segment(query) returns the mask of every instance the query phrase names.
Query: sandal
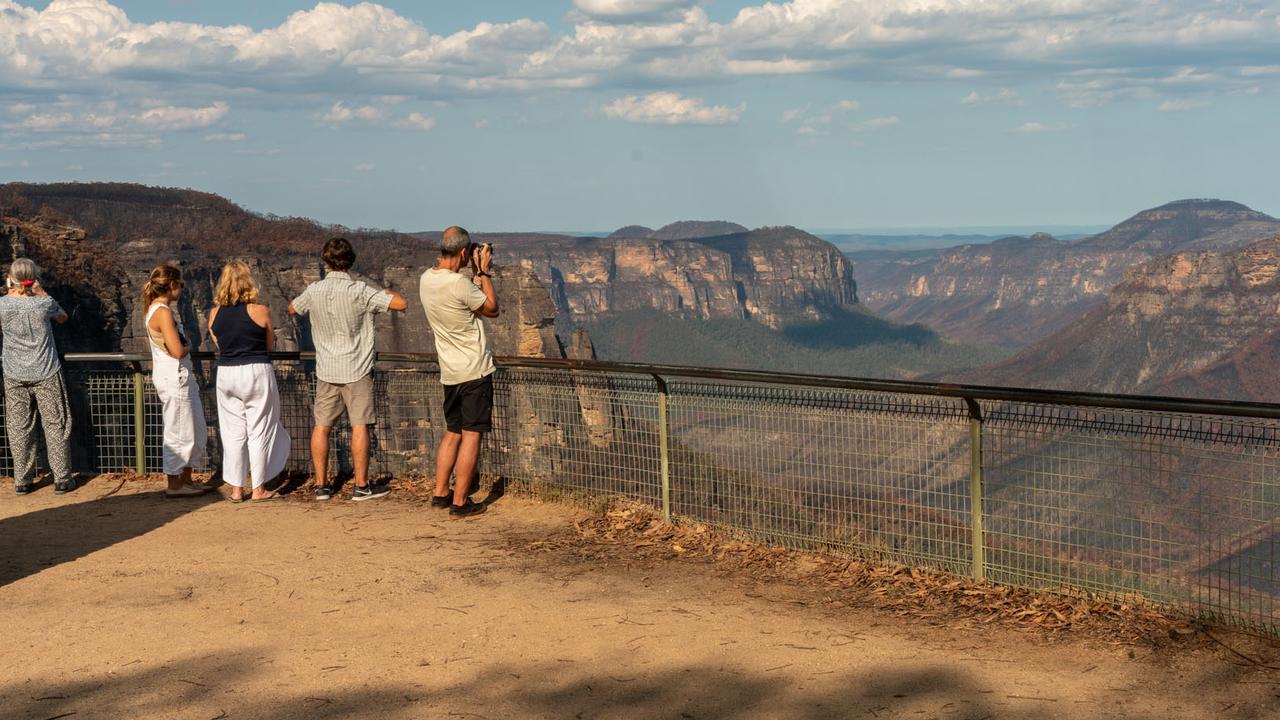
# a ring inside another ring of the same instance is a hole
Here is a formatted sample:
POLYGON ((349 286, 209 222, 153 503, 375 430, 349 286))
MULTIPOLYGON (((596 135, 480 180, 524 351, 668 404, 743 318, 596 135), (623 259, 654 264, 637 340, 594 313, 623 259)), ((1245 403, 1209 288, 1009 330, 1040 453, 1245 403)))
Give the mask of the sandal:
POLYGON ((166 490, 163 497, 170 498, 187 498, 205 495, 209 491, 198 486, 187 484, 176 490, 166 490))
POLYGON ((259 498, 251 498, 251 502, 257 503, 270 501, 275 499, 279 497, 278 491, 271 491, 269 494, 259 498))

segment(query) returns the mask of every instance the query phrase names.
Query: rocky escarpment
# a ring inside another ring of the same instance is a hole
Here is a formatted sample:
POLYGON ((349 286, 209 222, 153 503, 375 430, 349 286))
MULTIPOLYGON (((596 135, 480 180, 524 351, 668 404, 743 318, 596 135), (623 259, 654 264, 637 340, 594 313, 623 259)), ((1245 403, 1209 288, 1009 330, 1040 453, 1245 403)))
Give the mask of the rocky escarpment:
MULTIPOLYGON (((215 195, 124 185, 0 186, 0 213, 5 259, 28 255, 45 267, 48 290, 66 307, 73 320, 58 330, 59 347, 65 352, 106 351, 147 352, 139 295, 151 268, 164 261, 181 266, 187 286, 179 309, 192 335, 199 335, 203 349, 211 349, 205 326, 222 263, 235 256, 249 261, 261 286, 261 301, 272 310, 278 350, 311 349, 304 321, 287 315, 288 302, 323 274, 317 250, 333 230, 308 221, 259 217, 249 214, 215 195)), ((408 312, 379 317, 377 327, 379 348, 403 352, 433 352, 434 346, 418 297, 418 276, 436 260, 435 245, 406 235, 349 233, 360 256, 354 274, 374 284, 401 292, 409 303, 408 312)), ((561 357, 571 331, 556 327, 556 309, 547 290, 530 270, 516 265, 498 269, 494 280, 503 303, 502 317, 487 322, 498 354, 561 357)))
POLYGON ((864 304, 898 322, 920 322, 956 339, 1017 349, 1054 333, 1099 304, 1124 277, 1125 271, 1157 255, 1183 249, 1230 250, 1280 232, 1280 221, 1233 202, 1188 199, 1140 213, 1102 234, 1070 243, 1041 234, 1027 238, 1008 238, 988 244, 958 246, 950 249, 900 252, 870 251, 851 254, 864 304))
POLYGON ((690 319, 750 319, 775 328, 796 322, 826 319, 840 309, 858 304, 850 263, 833 245, 795 228, 770 228, 696 240, 671 240, 514 235, 484 235, 477 239, 494 242, 500 262, 529 269, 548 286, 560 312, 574 322, 591 322, 611 313, 652 310, 690 319))
POLYGON ((1277 401, 1274 356, 1263 357, 1275 343, 1276 308, 1280 306, 1280 239, 1280 235, 1231 252, 1180 252, 1154 259, 1132 269, 1102 304, 1066 328, 995 367, 958 374, 955 379, 997 384, 1103 392, 1206 393, 1238 399, 1277 401))

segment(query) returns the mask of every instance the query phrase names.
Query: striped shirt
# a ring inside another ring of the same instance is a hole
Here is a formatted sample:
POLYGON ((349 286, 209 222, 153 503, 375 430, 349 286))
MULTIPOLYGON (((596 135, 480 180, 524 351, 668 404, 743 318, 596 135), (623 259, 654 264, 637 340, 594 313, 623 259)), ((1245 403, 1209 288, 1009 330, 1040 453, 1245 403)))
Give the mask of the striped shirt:
POLYGON ((375 353, 375 335, 372 315, 389 311, 392 296, 365 283, 356 281, 345 272, 329 271, 323 279, 310 285, 290 304, 298 314, 308 316, 311 324, 311 334, 316 353, 316 378, 330 384, 349 384, 363 379, 372 372, 375 353))

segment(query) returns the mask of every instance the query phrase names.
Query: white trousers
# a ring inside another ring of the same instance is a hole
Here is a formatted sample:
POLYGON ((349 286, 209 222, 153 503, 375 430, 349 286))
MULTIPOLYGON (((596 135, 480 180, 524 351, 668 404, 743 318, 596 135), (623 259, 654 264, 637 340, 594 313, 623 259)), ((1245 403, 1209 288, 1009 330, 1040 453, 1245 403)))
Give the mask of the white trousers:
POLYGON ((193 375, 189 359, 184 358, 181 362, 172 359, 167 363, 155 363, 152 378, 158 398, 162 404, 163 428, 163 443, 162 448, 163 470, 166 475, 180 475, 186 467, 203 467, 206 461, 207 429, 198 385, 193 375))
POLYGON ((243 488, 249 481, 255 489, 280 474, 288 462, 292 440, 283 426, 280 397, 273 368, 269 363, 255 363, 241 366, 220 366, 217 371, 216 395, 222 451, 222 479, 230 485, 243 488))

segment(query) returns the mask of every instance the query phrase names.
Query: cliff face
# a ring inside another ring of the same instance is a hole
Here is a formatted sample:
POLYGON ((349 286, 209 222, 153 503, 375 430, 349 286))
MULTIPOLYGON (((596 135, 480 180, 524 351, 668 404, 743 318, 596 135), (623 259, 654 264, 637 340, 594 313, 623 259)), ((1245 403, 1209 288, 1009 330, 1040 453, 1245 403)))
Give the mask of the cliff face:
POLYGON ((1131 270, 1101 305, 1060 332, 1024 350, 1005 364, 961 374, 957 379, 989 383, 1105 392, 1190 393, 1240 399, 1279 401, 1270 351, 1276 343, 1276 308, 1280 306, 1280 239, 1280 235, 1232 252, 1179 252, 1149 261, 1131 270))
POLYGON ((563 236, 487 235, 476 238, 494 243, 499 262, 528 269, 548 286, 559 311, 577 323, 595 320, 609 313, 648 310, 694 319, 748 318, 775 328, 794 322, 828 318, 835 310, 858 303, 851 264, 833 245, 794 228, 767 228, 738 234, 691 240, 569 238, 563 236))
POLYGON ((898 322, 920 322, 963 341, 1019 348, 1048 336, 1103 302, 1106 294, 1122 280, 1127 270, 1158 255, 1183 249, 1230 250, 1280 232, 1280 221, 1231 201, 1183 200, 1143 212, 1104 233, 1074 242, 1062 242, 1042 233, 1028 238, 1010 238, 983 245, 966 245, 939 251, 871 251, 852 254, 864 303, 898 322))
MULTIPOLYGON (((148 352, 139 295, 151 268, 164 261, 181 266, 186 286, 179 309, 191 335, 202 338, 201 349, 212 349, 206 330, 207 316, 223 263, 232 256, 248 259, 260 284, 262 302, 271 309, 278 350, 311 349, 305 321, 287 315, 288 302, 323 274, 318 251, 328 231, 311 223, 253 217, 233 206, 201 206, 137 189, 109 201, 78 194, 39 196, 37 187, 32 201, 16 208, 11 200, 0 216, 5 260, 27 254, 44 267, 47 287, 71 315, 71 321, 56 331, 62 352, 101 351, 148 352)), ((409 303, 408 311, 377 318, 378 346, 383 349, 405 352, 433 352, 434 346, 419 299, 418 277, 435 260, 435 246, 408 236, 350 234, 360 256, 354 276, 401 293, 409 303)), ((497 354, 561 357, 571 331, 565 329, 557 336, 556 309, 547 290, 527 268, 512 266, 498 269, 494 279, 504 307, 501 318, 486 321, 497 354)))

